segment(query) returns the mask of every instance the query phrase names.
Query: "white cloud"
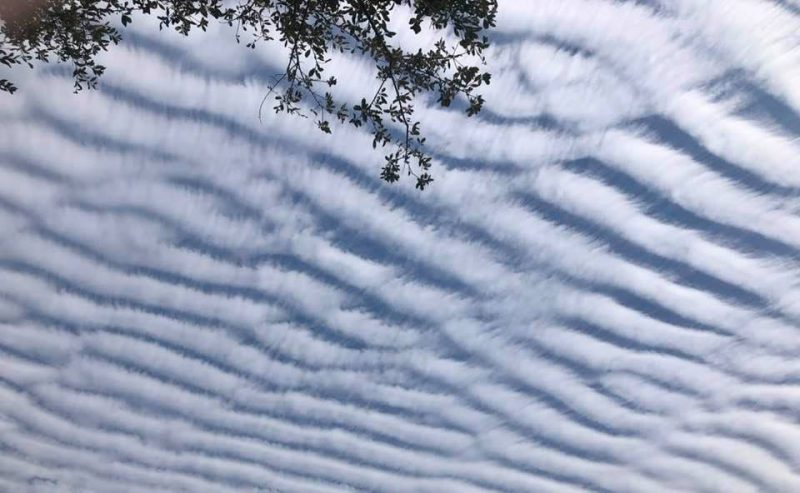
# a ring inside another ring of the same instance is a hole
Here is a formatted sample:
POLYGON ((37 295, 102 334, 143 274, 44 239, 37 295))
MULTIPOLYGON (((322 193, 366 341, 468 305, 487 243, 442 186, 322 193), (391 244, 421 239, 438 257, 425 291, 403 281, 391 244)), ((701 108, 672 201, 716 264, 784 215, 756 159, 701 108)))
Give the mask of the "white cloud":
MULTIPOLYGON (((21 92, 0 105, 0 344, 0 488, 16 491, 105 490, 278 491, 796 491, 798 486, 797 407, 800 224, 797 220, 797 138, 792 129, 741 113, 742 102, 754 96, 735 84, 736 77, 766 93, 790 121, 798 109, 797 17, 773 1, 683 1, 663 6, 601 0, 542 0, 534 5, 502 0, 486 114, 470 119, 450 109, 418 106, 436 158, 434 186, 419 194, 408 179, 393 188, 377 179, 381 155, 365 132, 344 126, 325 137, 302 119, 255 115, 279 49, 246 50, 232 43, 230 29, 214 26, 205 37, 158 33, 146 18, 134 22, 135 36, 103 59, 109 68, 99 91, 72 96, 68 78, 42 69, 21 77, 21 92)), ((352 99, 373 85, 371 68, 360 60, 337 57, 341 96, 352 99)))

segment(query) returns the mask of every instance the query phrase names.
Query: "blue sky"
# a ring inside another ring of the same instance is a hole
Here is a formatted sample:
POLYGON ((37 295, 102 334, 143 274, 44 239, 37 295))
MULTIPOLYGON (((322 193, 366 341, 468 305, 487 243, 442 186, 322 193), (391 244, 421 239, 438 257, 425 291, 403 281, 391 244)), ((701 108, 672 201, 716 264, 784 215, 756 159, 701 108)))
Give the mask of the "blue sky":
MULTIPOLYGON (((269 46, 253 52, 233 43, 231 30, 219 27, 189 39, 157 30, 149 19, 136 19, 123 44, 102 59, 108 68, 97 91, 72 95, 69 73, 54 67, 16 73, 21 91, 0 98, 0 491, 561 492, 800 491, 800 326, 800 199, 800 4, 794 0, 689 0, 625 2, 606 0, 502 0, 489 69, 493 75, 485 112, 475 118, 420 102, 419 113, 434 159, 432 188, 420 194, 409 179, 391 187, 378 179, 382 155, 361 130, 340 126, 328 137, 304 120, 256 113, 281 50, 269 46)), ((330 63, 342 98, 359 96, 375 86, 368 63, 339 56, 330 63)), ((426 41, 399 35, 402 43, 426 41)))

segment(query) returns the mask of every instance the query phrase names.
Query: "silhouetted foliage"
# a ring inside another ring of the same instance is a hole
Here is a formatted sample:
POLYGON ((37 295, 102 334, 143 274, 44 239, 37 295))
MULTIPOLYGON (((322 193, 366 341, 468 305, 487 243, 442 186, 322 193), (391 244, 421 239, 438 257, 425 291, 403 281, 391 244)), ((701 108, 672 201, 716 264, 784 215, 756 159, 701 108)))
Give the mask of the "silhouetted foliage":
MULTIPOLYGON (((403 171, 415 177, 417 188, 423 189, 433 180, 430 174, 431 158, 423 149, 425 139, 421 134, 419 121, 414 120, 414 101, 418 95, 433 94, 441 106, 448 106, 460 97, 466 103, 466 114, 472 116, 481 110, 484 100, 475 90, 490 81, 490 74, 482 71, 488 40, 484 32, 494 26, 497 9, 496 0, 240 0, 232 3, 219 0, 0 0, 0 62, 8 67, 53 59, 72 64, 75 90, 94 88, 106 68, 95 61, 95 56, 121 40, 120 31, 111 23, 119 20, 122 26, 130 25, 135 13, 156 15, 161 28, 171 28, 185 35, 197 28, 205 31, 211 21, 217 20, 236 27, 236 39, 252 49, 262 40, 283 43, 289 53, 282 73, 277 76, 265 99, 274 97, 274 111, 313 118, 321 131, 331 133, 331 119, 368 128, 373 136, 373 147, 389 145, 380 176, 388 182, 396 182, 403 171), (358 54, 370 58, 377 68, 378 89, 353 105, 336 101, 330 89, 338 81, 324 72, 332 54, 337 52, 358 54), (398 8, 407 7, 408 29, 418 34, 428 28, 442 32, 439 40, 425 50, 408 50, 391 42, 396 33, 390 30, 390 21, 398 8)), ((17 89, 11 81, 0 78, 0 90, 12 93, 17 89)))

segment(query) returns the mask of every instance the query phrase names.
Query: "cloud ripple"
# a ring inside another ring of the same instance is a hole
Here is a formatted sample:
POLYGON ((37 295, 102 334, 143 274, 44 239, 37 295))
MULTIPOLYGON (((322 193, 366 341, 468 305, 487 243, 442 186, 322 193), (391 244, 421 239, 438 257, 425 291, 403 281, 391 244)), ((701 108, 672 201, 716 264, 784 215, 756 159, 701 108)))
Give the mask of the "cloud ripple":
MULTIPOLYGON (((108 73, 99 91, 71 96, 68 75, 53 67, 32 72, 14 97, 3 96, 0 113, 0 491, 430 491, 553 492, 800 491, 800 362, 800 270, 796 261, 800 247, 800 68, 797 5, 789 0, 628 1, 542 0, 534 4, 505 0, 491 57, 494 77, 486 112, 474 119, 433 107, 420 108, 436 156, 437 182, 424 194, 380 182, 368 135, 346 127, 326 137, 301 120, 270 117, 260 124, 254 113, 266 87, 272 51, 240 51, 223 28, 188 39, 155 31, 145 18, 107 59, 108 73)), ((353 59, 335 59, 345 97, 371 84, 369 68, 353 59)))

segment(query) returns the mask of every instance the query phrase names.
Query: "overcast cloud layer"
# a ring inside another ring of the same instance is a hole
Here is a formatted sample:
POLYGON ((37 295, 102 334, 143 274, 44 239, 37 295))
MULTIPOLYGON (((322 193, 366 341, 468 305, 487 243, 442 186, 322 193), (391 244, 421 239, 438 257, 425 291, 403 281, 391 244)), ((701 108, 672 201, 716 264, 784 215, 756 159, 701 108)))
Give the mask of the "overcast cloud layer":
MULTIPOLYGON (((371 150, 369 135, 345 127, 326 137, 300 119, 255 117, 277 52, 245 50, 222 28, 187 40, 137 19, 125 42, 104 59, 109 68, 99 91, 72 96, 68 73, 56 68, 24 74, 19 94, 0 98, 0 491, 561 492, 800 492, 800 267, 800 4, 795 0, 503 0, 491 61, 493 78, 486 111, 476 118, 431 107, 422 116, 436 158, 434 186, 420 195, 408 180, 393 188, 377 179, 381 154, 371 150)), ((368 65, 337 58, 342 95, 359 94, 372 84, 368 65)))

